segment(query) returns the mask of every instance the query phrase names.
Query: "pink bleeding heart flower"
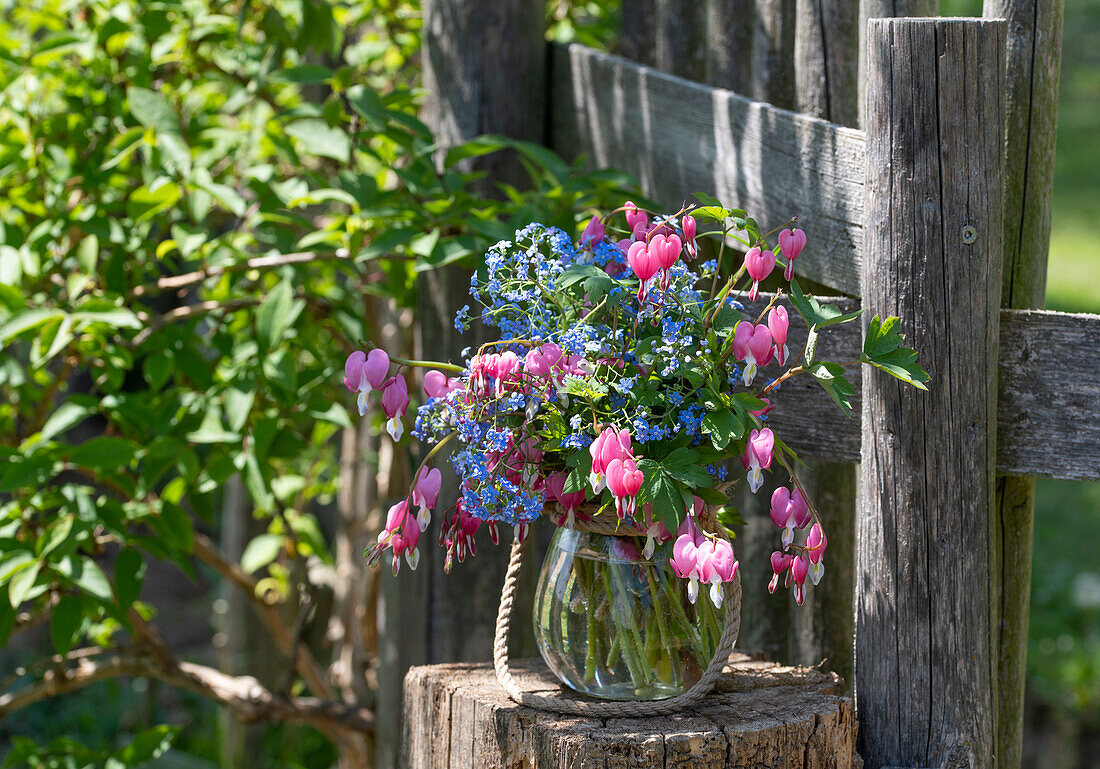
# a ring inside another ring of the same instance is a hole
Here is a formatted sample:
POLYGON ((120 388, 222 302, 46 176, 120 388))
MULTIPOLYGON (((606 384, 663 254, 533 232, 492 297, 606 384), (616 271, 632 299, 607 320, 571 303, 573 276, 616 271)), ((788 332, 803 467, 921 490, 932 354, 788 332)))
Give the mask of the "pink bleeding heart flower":
POLYGON ((377 347, 366 354, 361 351, 356 351, 350 354, 345 364, 344 384, 350 391, 358 392, 357 406, 361 416, 365 415, 368 409, 367 402, 367 397, 370 391, 380 389, 387 378, 390 366, 389 354, 377 347))
POLYGON ((519 358, 515 352, 508 351, 492 357, 489 372, 496 381, 495 389, 497 397, 501 397, 509 387, 519 381, 522 366, 519 358))
POLYGON ((775 268, 776 258, 772 251, 762 250, 758 247, 752 247, 745 253, 744 264, 747 272, 753 283, 749 295, 750 301, 755 301, 759 294, 759 283, 767 278, 775 268))
POLYGON ((778 239, 780 249, 787 262, 784 274, 785 279, 789 282, 792 278, 793 274, 793 264, 795 260, 806 245, 806 234, 800 229, 785 229, 780 232, 778 239))
POLYGON ((438 371, 430 370, 424 376, 424 390, 426 395, 430 398, 436 398, 445 396, 454 389, 458 384, 459 380, 455 378, 448 379, 444 374, 438 371))
POLYGON ((698 253, 695 239, 697 231, 697 221, 690 215, 684 215, 681 221, 681 230, 683 234, 687 251, 690 259, 695 259, 698 253))
POLYGON ((659 271, 659 263, 653 250, 648 248, 644 241, 639 240, 631 245, 627 255, 627 262, 639 280, 638 301, 644 301, 648 288, 648 281, 659 271))
POLYGON ((406 411, 409 404, 409 399, 406 382, 403 376, 395 376, 382 392, 382 406, 387 419, 387 430, 395 442, 400 440, 404 430, 402 418, 406 411))
POLYGON ((784 366, 789 353, 786 343, 789 325, 788 311, 782 306, 775 306, 769 313, 767 321, 768 328, 775 345, 775 355, 780 366, 784 366))
POLYGON ((682 243, 678 235, 670 234, 664 237, 663 245, 657 252, 657 257, 662 270, 661 285, 662 289, 667 289, 670 281, 670 271, 679 258, 682 248, 682 243))
POLYGON ((471 515, 466 511, 461 497, 455 504, 455 513, 445 522, 441 535, 441 542, 445 547, 444 572, 450 573, 456 555, 459 562, 463 562, 468 554, 476 555, 477 550, 474 536, 482 523, 481 519, 471 515))
POLYGON ((633 459, 613 459, 609 464, 606 471, 606 479, 607 485, 615 500, 617 516, 621 519, 632 518, 636 511, 636 497, 644 481, 644 472, 637 469, 636 464, 633 459))
POLYGON ((685 533, 679 535, 673 544, 673 555, 669 563, 674 572, 678 577, 689 580, 688 589, 689 600, 694 604, 698 595, 699 574, 697 557, 698 553, 698 547, 692 534, 685 533))
POLYGON ((611 462, 616 459, 620 460, 632 458, 630 431, 625 429, 617 431, 613 428, 608 427, 601 432, 589 447, 589 451, 593 461, 589 480, 594 492, 598 494, 604 488, 604 476, 611 462))
POLYGON ((565 492, 565 485, 568 475, 564 472, 553 472, 545 478, 544 492, 546 500, 559 502, 565 509, 566 513, 558 522, 559 526, 565 525, 571 528, 575 522, 577 509, 585 502, 585 494, 583 490, 576 492, 565 492))
POLYGON ((816 587, 824 573, 823 556, 828 544, 827 538, 820 524, 815 523, 811 529, 807 539, 807 556, 810 562, 809 575, 812 582, 816 587))
POLYGON ((646 532, 646 543, 643 550, 643 556, 647 559, 651 559, 657 546, 666 542, 673 537, 663 522, 659 520, 652 522, 652 506, 646 504, 647 518, 651 521, 648 526, 646 532))
POLYGON ((770 468, 774 443, 774 434, 768 427, 760 430, 755 429, 751 431, 742 459, 743 464, 748 471, 747 476, 748 484, 752 493, 756 492, 763 483, 763 470, 770 468))
POLYGON ((773 576, 768 586, 769 593, 774 594, 777 590, 780 577, 789 569, 793 561, 793 556, 779 551, 774 551, 771 555, 770 560, 773 576))
POLYGON ((804 585, 808 572, 808 560, 802 555, 794 557, 791 566, 791 576, 795 586, 795 596, 797 604, 800 606, 805 602, 804 585))
POLYGON ((404 554, 410 568, 415 569, 419 560, 417 545, 420 533, 420 529, 415 520, 409 513, 409 501, 405 499, 395 504, 389 509, 385 526, 378 538, 378 545, 372 549, 370 560, 375 563, 381 551, 387 547, 393 552, 392 569, 395 576, 400 570, 400 556, 404 554))
POLYGON ((437 504, 442 482, 442 476, 438 467, 421 472, 412 491, 412 502, 419 507, 417 522, 421 531, 426 530, 430 520, 430 512, 437 504))
POLYGON ((747 386, 751 384, 756 375, 759 366, 767 365, 770 361, 774 351, 772 334, 764 324, 755 325, 750 321, 741 321, 736 325, 732 347, 734 358, 744 363, 742 374, 742 383, 747 386))
POLYGON ((580 238, 580 243, 582 247, 591 248, 603 241, 606 234, 606 230, 599 217, 594 215, 588 223, 580 238))
POLYGON ((773 523, 777 528, 783 529, 782 542, 785 549, 794 541, 794 532, 796 528, 801 529, 810 521, 812 517, 805 499, 797 487, 790 489, 781 486, 774 491, 771 500, 770 516, 773 523))
POLYGON ((649 219, 647 214, 639 209, 632 201, 627 201, 624 205, 625 216, 628 227, 633 230, 640 226, 644 229, 648 227, 649 219))
POLYGON ((707 571, 702 577, 702 581, 711 583, 710 597, 713 604, 716 608, 721 608, 724 596, 722 584, 733 580, 737 573, 739 566, 730 543, 725 540, 718 540, 713 543, 707 571))

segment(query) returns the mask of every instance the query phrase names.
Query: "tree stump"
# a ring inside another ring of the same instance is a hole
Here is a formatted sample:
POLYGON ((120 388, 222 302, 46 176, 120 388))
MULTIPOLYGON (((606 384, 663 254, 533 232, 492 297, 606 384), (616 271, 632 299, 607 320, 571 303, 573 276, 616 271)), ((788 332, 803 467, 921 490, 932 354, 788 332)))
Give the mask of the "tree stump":
MULTIPOLYGON (((544 712, 514 704, 498 684, 490 664, 464 663, 413 667, 404 681, 404 710, 401 766, 407 769, 532 768, 574 769, 646 767, 689 767, 693 769, 746 768, 850 769, 863 766, 855 750, 857 727, 853 704, 839 676, 811 668, 786 667, 735 653, 713 693, 701 706, 670 716, 634 719, 589 719, 544 712)), ((562 688, 540 660, 521 660, 511 666, 516 677, 528 690, 562 694, 562 688)))

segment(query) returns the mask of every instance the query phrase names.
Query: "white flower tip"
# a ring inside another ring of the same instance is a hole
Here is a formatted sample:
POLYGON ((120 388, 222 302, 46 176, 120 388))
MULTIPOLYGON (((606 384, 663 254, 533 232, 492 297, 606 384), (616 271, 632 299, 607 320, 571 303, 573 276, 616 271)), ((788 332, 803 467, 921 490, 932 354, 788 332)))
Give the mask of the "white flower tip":
POLYGON ((760 468, 755 467, 750 469, 747 475, 748 484, 751 492, 755 494, 763 484, 763 475, 760 468))
POLYGON ((405 557, 410 569, 415 570, 419 562, 420 557, 418 548, 411 550, 406 550, 405 557))
POLYGON ((422 532, 426 531, 430 523, 431 517, 429 509, 422 505, 417 516, 417 523, 420 530, 422 532))
POLYGON ((404 431, 404 426, 399 416, 395 416, 387 421, 387 431, 395 442, 400 440, 404 431))
POLYGON ((824 566, 822 561, 815 564, 811 562, 808 573, 813 585, 817 586, 824 574, 824 566))
POLYGON ((724 596, 721 582, 715 582, 711 584, 710 598, 714 606, 720 609, 722 606, 724 596))
POLYGON ((699 589, 699 584, 696 578, 692 577, 689 582, 687 592, 690 603, 694 605, 697 601, 699 589))

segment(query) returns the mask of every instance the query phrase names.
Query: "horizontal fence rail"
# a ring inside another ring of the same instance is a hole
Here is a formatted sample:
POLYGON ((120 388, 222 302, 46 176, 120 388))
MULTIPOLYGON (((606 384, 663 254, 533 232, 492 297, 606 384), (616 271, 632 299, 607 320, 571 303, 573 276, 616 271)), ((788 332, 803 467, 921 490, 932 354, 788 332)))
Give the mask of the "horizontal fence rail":
POLYGON ((743 208, 769 228, 778 226, 797 214, 813 242, 797 262, 797 273, 853 297, 859 293, 859 258, 863 234, 865 140, 863 132, 745 98, 732 92, 695 83, 577 44, 552 46, 551 71, 550 146, 566 158, 585 153, 595 167, 613 166, 634 175, 650 196, 666 206, 677 206, 698 191, 715 195, 727 205, 743 208))
MULTIPOLYGON (((1100 400, 1100 315, 1071 314, 1037 310, 1000 310, 1000 328, 997 472, 1002 475, 1035 476, 1074 480, 1100 480, 1100 421, 1080 417, 1092 414, 1100 400), (1049 365, 1054 356, 1059 365, 1049 365)), ((782 385, 776 396, 777 406, 769 421, 786 442, 801 454, 854 463, 860 462, 860 373, 853 367, 850 378, 857 393, 853 400, 853 416, 845 417, 810 375, 795 376, 782 385)), ((816 358, 840 362, 856 360, 862 347, 859 324, 846 324, 827 328, 821 335, 816 358)), ((792 357, 800 351, 805 341, 805 327, 798 321, 792 323, 788 344, 792 357)), ((763 310, 771 296, 763 295, 756 303, 745 303, 750 313, 763 310)), ((850 299, 833 299, 845 312, 857 308, 859 303, 850 299)), ((936 383, 936 371, 931 372, 933 388, 936 383)))

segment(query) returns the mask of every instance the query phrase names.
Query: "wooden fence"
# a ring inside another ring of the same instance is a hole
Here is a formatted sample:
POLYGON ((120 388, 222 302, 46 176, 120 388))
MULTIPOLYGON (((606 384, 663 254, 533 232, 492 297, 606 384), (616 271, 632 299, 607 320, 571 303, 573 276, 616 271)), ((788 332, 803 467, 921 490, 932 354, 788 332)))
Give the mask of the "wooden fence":
MULTIPOLYGON (((561 154, 634 173, 649 196, 671 207, 704 190, 774 226, 796 212, 813 243, 796 265, 799 275, 877 312, 898 313, 934 378, 930 394, 904 390, 876 371, 857 376, 858 416, 846 419, 814 384, 793 380, 783 388, 773 424, 796 450, 826 460, 815 482, 858 535, 849 563, 831 561, 827 598, 798 632, 847 673, 855 624, 855 687, 861 727, 860 750, 868 766, 1016 766, 1019 761, 1035 477, 1100 479, 1100 424, 1089 418, 1100 387, 1100 317, 1043 311, 1058 74, 1062 4, 1056 0, 986 0, 985 20, 876 18, 936 13, 935 0, 863 0, 859 16, 845 3, 826 0, 623 0, 623 50, 637 62, 574 45, 543 47, 540 1, 432 0, 425 5, 425 83, 435 92, 426 117, 445 143, 492 131, 543 142, 561 154), (861 464, 858 501, 853 499, 854 471, 839 463, 861 464)), ((463 607, 460 597, 491 588, 506 554, 499 552, 478 575, 404 574, 400 631, 380 630, 391 679, 410 664, 489 656, 487 643, 493 606, 463 607)), ((426 350, 453 356, 446 317, 462 291, 437 285, 422 333, 426 350)), ((842 326, 829 354, 844 361, 859 357, 860 331, 842 326)), ((745 536, 745 571, 766 569, 762 546, 745 536)), ((379 712, 399 711, 400 687, 381 686, 379 712)), ((392 764, 392 739, 380 733, 380 765, 392 764)), ((794 633, 791 628, 767 625, 763 608, 748 608, 771 633, 794 633)), ((382 617, 399 616, 383 600, 382 617)))

